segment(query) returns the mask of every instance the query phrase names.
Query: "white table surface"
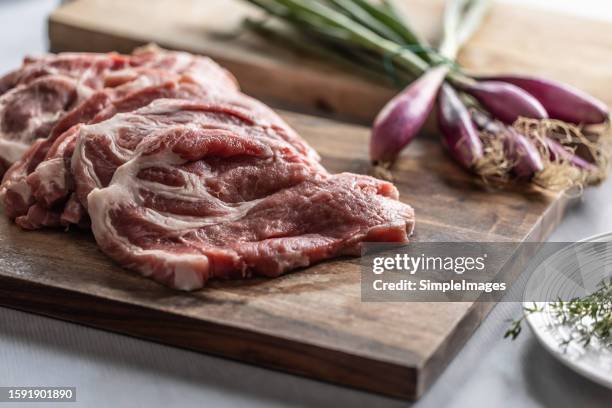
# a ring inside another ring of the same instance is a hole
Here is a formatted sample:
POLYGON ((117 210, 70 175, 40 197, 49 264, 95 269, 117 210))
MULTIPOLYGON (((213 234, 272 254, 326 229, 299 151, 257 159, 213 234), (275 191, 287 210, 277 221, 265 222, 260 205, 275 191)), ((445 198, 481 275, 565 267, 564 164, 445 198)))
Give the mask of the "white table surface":
MULTIPOLYGON (((358 406, 377 407, 408 406, 408 402, 396 400, 221 359, 7 309, 0 308, 0 386, 77 386, 78 401, 65 406, 103 407, 240 406, 358 406)), ((515 343, 501 339, 507 324, 505 320, 520 315, 519 304, 504 303, 497 306, 430 390, 415 406, 420 407, 587 407, 610 406, 612 392, 591 383, 560 365, 539 346, 527 329, 515 343)), ((45 17, 57 2, 49 0, 0 0, 0 73, 17 66, 24 54, 42 52, 46 49, 45 17)), ((601 187, 589 190, 582 201, 572 208, 551 238, 555 241, 575 241, 595 234, 612 231, 612 180, 601 187)), ((541 4, 592 16, 612 20, 612 11, 607 0, 536 0, 541 4)))

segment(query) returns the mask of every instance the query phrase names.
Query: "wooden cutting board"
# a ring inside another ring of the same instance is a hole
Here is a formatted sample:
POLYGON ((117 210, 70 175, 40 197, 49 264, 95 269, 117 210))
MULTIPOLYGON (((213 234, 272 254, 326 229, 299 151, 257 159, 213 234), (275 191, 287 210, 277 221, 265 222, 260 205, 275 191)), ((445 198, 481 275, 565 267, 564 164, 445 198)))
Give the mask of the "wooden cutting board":
MULTIPOLYGON (((482 303, 361 303, 359 261, 345 259, 325 263, 274 280, 256 279, 244 282, 215 282, 206 289, 192 294, 177 293, 120 269, 98 251, 89 233, 48 231, 25 233, 3 219, 0 223, 0 304, 316 378, 395 396, 416 398, 422 394, 469 337, 493 305, 482 303)), ((62 6, 50 17, 49 28, 52 50, 127 51, 151 40, 168 47, 208 53, 234 71, 246 91, 258 97, 307 110, 317 107, 364 121, 370 119, 393 91, 388 87, 372 84, 355 75, 305 59, 302 55, 276 49, 247 34, 231 41, 219 38, 218 33, 236 25, 247 10, 230 0, 130 0, 78 0, 62 6)), ((416 241, 515 241, 544 239, 561 219, 566 199, 537 193, 523 194, 511 191, 486 191, 448 160, 435 137, 420 139, 405 152, 395 173, 402 198, 417 210, 416 241)), ((529 71, 567 80, 605 98, 612 74, 604 69, 612 65, 612 28, 603 25, 500 6, 462 56, 467 66, 487 72, 500 70, 529 71)), ((283 112, 283 116, 320 152, 329 171, 367 173, 367 128, 314 117, 283 112)), ((410 2, 412 20, 433 38, 441 3, 421 0, 410 2)))
MULTIPOLYGON (((328 262, 272 280, 256 279, 239 282, 214 282, 204 290, 188 294, 169 290, 116 266, 99 251, 89 233, 74 231, 24 232, 0 216, 0 304, 93 326, 231 358, 394 396, 416 398, 427 388, 466 341, 493 305, 488 303, 361 303, 359 260, 345 259, 328 262)), ((435 138, 423 138, 413 144, 399 164, 396 176, 401 198, 415 208, 418 221, 414 241, 515 241, 543 239, 559 223, 566 200, 536 193, 525 194, 509 191, 487 192, 448 159, 435 138)), ((368 172, 367 143, 370 132, 367 128, 314 117, 284 112, 283 116, 321 153, 325 166, 332 172, 368 172)))
MULTIPOLYGON (((394 92, 391 88, 375 84, 342 68, 336 68, 314 61, 307 56, 280 48, 247 33, 228 39, 228 34, 236 34, 241 21, 245 15, 253 14, 253 9, 242 0, 76 0, 58 9, 49 19, 50 46, 54 51, 76 50, 129 52, 136 46, 151 42, 167 47, 208 54, 235 73, 245 91, 269 102, 278 102, 307 111, 316 109, 368 123, 394 92)), ((524 8, 509 4, 496 4, 490 16, 460 57, 460 64, 481 74, 506 72, 538 74, 570 83, 612 104, 612 25, 540 10, 524 8)), ((417 30, 434 43, 439 36, 443 0, 397 0, 417 30)))

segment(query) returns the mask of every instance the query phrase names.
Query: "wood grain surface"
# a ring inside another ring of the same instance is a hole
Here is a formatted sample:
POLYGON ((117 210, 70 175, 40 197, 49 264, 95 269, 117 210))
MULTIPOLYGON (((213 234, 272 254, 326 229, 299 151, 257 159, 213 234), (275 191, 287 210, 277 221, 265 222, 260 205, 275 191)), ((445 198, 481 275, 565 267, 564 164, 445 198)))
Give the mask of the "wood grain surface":
MULTIPOLYGON (((344 259, 328 262, 272 280, 256 279, 239 282, 214 282, 203 291, 187 294, 167 289, 116 266, 99 251, 89 233, 80 231, 23 232, 2 217, 0 224, 0 304, 145 338, 394 396, 416 398, 422 393, 465 342, 493 305, 486 303, 361 303, 359 260, 344 259)), ((402 199, 414 206, 418 219, 415 241, 507 241, 536 240, 545 237, 560 219, 565 201, 537 193, 525 194, 509 191, 488 192, 450 161, 434 138, 424 138, 409 148, 400 162, 397 183, 402 199)), ((325 166, 331 171, 367 172, 368 128, 287 112, 282 115, 321 153, 325 166)))
MULTIPOLYGON (((216 59, 236 74, 246 92, 269 102, 277 102, 306 111, 316 109, 368 123, 395 91, 388 86, 377 85, 345 69, 314 61, 306 55, 277 47, 255 36, 245 34, 237 35, 242 17, 255 11, 240 0, 77 0, 60 8, 49 19, 50 48, 57 51, 73 50, 130 52, 134 47, 149 42, 155 42, 163 46, 207 54, 216 59)), ((459 58, 463 66, 479 73, 488 74, 508 72, 538 74, 570 83, 612 104, 612 25, 551 12, 514 6, 510 4, 495 4, 493 11, 459 58)), ((435 44, 440 34, 443 0, 398 0, 397 4, 405 6, 406 14, 416 29, 435 44)))

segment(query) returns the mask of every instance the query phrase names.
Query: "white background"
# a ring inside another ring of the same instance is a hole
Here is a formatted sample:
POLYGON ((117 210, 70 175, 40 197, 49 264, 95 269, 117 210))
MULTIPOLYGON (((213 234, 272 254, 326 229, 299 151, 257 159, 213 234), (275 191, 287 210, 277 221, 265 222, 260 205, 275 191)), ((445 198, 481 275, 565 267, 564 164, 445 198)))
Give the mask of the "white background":
MULTIPOLYGON (((406 406, 407 402, 395 400, 246 365, 10 310, 0 308, 0 386, 33 385, 77 386, 78 403, 67 407, 88 406, 164 407, 174 405, 183 407, 262 406, 365 406, 369 407, 406 406)), ((500 303, 428 393, 415 406, 420 407, 567 407, 608 406, 612 400, 612 392, 590 383, 559 364, 540 348, 528 330, 514 343, 500 340, 507 324, 504 320, 520 315, 519 305, 500 303)), ((45 17, 57 2, 41 0, 0 0, 0 73, 16 67, 24 54, 43 52, 46 48, 45 17)), ((564 221, 550 239, 559 241, 574 241, 595 234, 612 231, 612 181, 589 191, 582 201, 570 209, 564 221)), ((513 2, 550 7, 596 18, 612 21, 612 3, 608 0, 522 0, 513 2)))
POLYGON ((545 10, 547 9, 559 11, 575 15, 602 20, 612 21, 612 2, 609 0, 500 0, 505 3, 521 5, 527 5, 530 7, 537 7, 545 10))

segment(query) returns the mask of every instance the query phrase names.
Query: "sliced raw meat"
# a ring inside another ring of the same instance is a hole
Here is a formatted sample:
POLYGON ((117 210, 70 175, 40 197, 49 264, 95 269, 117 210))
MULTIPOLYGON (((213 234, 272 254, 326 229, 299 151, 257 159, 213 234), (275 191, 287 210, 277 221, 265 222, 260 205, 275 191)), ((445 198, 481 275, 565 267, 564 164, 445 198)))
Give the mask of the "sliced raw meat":
MULTIPOLYGON (((22 67, 0 79, 0 177, 6 171, 7 167, 19 159, 36 139, 48 137, 57 122, 68 116, 74 121, 77 117, 68 113, 80 103, 89 98, 97 91, 124 87, 127 83, 132 88, 141 88, 158 84, 160 79, 167 80, 167 75, 180 75, 182 83, 190 83, 211 90, 237 91, 238 87, 234 77, 208 58, 181 52, 166 51, 155 47, 147 47, 136 51, 132 56, 124 56, 116 54, 66 53, 25 59, 22 67), (161 73, 157 78, 151 72, 161 73)), ((122 96, 117 93, 108 97, 115 98, 122 96)), ((61 130, 68 130, 65 125, 61 130)))
POLYGON ((10 164, 20 159, 35 139, 47 137, 58 119, 72 108, 78 99, 78 94, 75 82, 71 78, 60 76, 56 76, 49 78, 39 78, 28 84, 14 88, 0 97, 0 157, 6 164, 10 164))
POLYGON ((42 208, 46 208, 54 212, 59 210, 53 206, 60 201, 65 201, 66 194, 73 188, 70 173, 70 162, 78 129, 72 126, 81 123, 96 123, 111 117, 119 112, 128 112, 148 104, 155 99, 162 98, 196 99, 205 96, 207 92, 199 86, 174 80, 172 74, 165 74, 166 81, 158 85, 144 86, 160 82, 149 77, 156 74, 157 79, 161 79, 156 71, 138 77, 136 81, 125 84, 111 90, 98 91, 59 121, 48 139, 39 141, 16 163, 8 171, 0 188, 0 196, 5 208, 6 215, 13 219, 18 218, 18 223, 25 228, 32 229, 44 226, 56 226, 56 221, 68 221, 74 217, 41 217, 42 208), (24 217, 35 203, 41 204, 35 210, 36 217, 24 217), (113 100, 120 95, 124 97, 113 100), (36 220, 46 221, 41 223, 36 220))
POLYGON ((132 53, 131 64, 137 66, 168 71, 182 75, 186 79, 204 87, 231 90, 229 89, 238 90, 238 83, 234 76, 228 71, 221 67, 211 59, 207 57, 199 56, 184 52, 164 50, 154 45, 148 45, 137 49, 132 53))
MULTIPOLYGON (((211 117, 220 116, 228 121, 242 121, 266 128, 277 137, 288 141, 311 161, 318 162, 320 156, 309 146, 270 109, 257 101, 240 93, 229 93, 227 97, 215 92, 210 94, 191 84, 167 84, 143 89, 107 106, 91 122, 97 123, 119 112, 129 112, 158 98, 165 96, 184 99, 196 99, 201 103, 193 105, 177 100, 169 100, 151 105, 137 115, 123 115, 115 121, 105 122, 98 125, 122 128, 108 134, 109 137, 119 137, 124 134, 135 140, 134 132, 129 134, 128 129, 135 126, 139 128, 141 137, 146 137, 164 123, 206 123, 211 117)), ((85 139, 84 147, 90 150, 89 155, 102 155, 107 153, 95 143, 100 133, 95 126, 81 128, 73 128, 55 139, 51 138, 32 147, 31 151, 7 173, 0 191, 6 214, 24 228, 31 229, 60 226, 75 220, 74 216, 62 216, 66 201, 76 189, 70 167, 76 137, 80 135, 85 139), (56 215, 41 217, 43 207, 56 215), (36 208, 30 209, 36 203, 36 208)), ((83 203, 92 185, 89 189, 80 189, 80 196, 83 203)), ((105 171, 111 175, 117 165, 107 164, 105 171)), ((119 165, 130 156, 120 159, 119 165)))
MULTIPOLYGON (((146 46, 131 56, 72 54, 26 59, 22 68, 0 79, 0 143, 32 145, 6 173, 0 191, 6 214, 24 229, 89 224, 101 249, 121 264, 166 285, 183 290, 200 289, 211 278, 243 278, 258 274, 271 277, 336 256, 359 255, 363 241, 406 242, 414 226, 413 208, 398 201, 398 192, 392 184, 364 176, 349 174, 330 175, 321 165, 317 153, 268 107, 240 93, 232 76, 208 59, 146 46)), ((0 147, 0 172, 20 155, 0 147)))
MULTIPOLYGON (((55 55, 48 55, 37 58, 26 58, 22 67, 0 79, 0 161, 7 167, 21 158, 25 152, 36 139, 48 137, 56 123, 76 106, 80 102, 89 97, 95 90, 104 88, 104 74, 112 70, 125 70, 130 67, 129 57, 111 54, 66 53, 55 55)), ((6 168, 0 173, 2 177, 6 168)))
POLYGON ((83 87, 91 89, 101 89, 107 87, 114 87, 133 80, 136 73, 129 68, 146 68, 157 69, 183 75, 189 78, 194 82, 227 89, 238 89, 237 81, 232 75, 209 58, 182 52, 165 50, 155 46, 146 46, 135 50, 132 55, 122 55, 115 53, 71 53, 49 54, 37 57, 25 57, 22 67, 0 78, 0 95, 19 85, 26 85, 39 78, 58 75, 75 79, 83 87))
POLYGON ((95 53, 62 53, 58 54, 49 54, 37 57, 25 57, 22 67, 0 78, 0 95, 18 86, 26 85, 40 78, 59 75, 77 80, 78 84, 84 88, 95 89, 101 89, 104 85, 104 79, 103 74, 108 71, 125 69, 130 67, 130 57, 120 55, 116 53, 101 54, 95 53))
POLYGON ((111 180, 116 169, 135 155, 139 146, 151 139, 158 140, 158 133, 163 132, 169 127, 184 125, 197 129, 214 129, 218 134, 230 135, 234 132, 261 139, 266 138, 290 147, 295 153, 300 169, 305 165, 317 172, 324 171, 318 162, 319 158, 315 151, 305 142, 270 109, 253 99, 241 94, 235 94, 230 96, 213 95, 195 102, 175 99, 160 99, 137 111, 115 115, 112 119, 93 125, 83 126, 78 133, 76 148, 72 157, 72 170, 75 181, 77 194, 81 202, 86 206, 88 194, 95 188, 106 186, 111 180))
MULTIPOLYGON (((121 264, 170 287, 185 290, 200 289, 210 278, 244 278, 254 274, 272 277, 333 257, 345 255, 359 256, 363 241, 383 241, 406 242, 413 227, 414 217, 412 208, 398 201, 398 192, 391 184, 369 177, 350 174, 331 175, 307 159, 287 142, 241 126, 234 127, 218 126, 211 122, 207 127, 178 126, 160 130, 140 144, 133 158, 117 168, 108 187, 95 189, 86 196, 95 237, 102 250, 121 264)), ((108 146, 100 139, 94 142, 108 152, 122 149, 114 142, 108 146)), ((98 184, 104 185, 110 174, 94 170, 98 184)), ((101 158, 95 158, 85 166, 90 172, 101 158)), ((101 167, 108 168, 106 160, 101 167)))
POLYGON ((248 99, 239 106, 218 98, 207 103, 170 100, 158 100, 138 111, 117 115, 105 122, 80 127, 72 164, 79 199, 87 206, 96 240, 104 251, 120 263, 169 286, 185 290, 201 288, 208 279, 244 277, 254 274, 273 276, 332 257, 342 255, 358 255, 362 241, 406 241, 414 220, 412 209, 397 200, 397 191, 391 184, 368 177, 348 174, 330 175, 322 168, 306 143, 264 106, 248 99))

